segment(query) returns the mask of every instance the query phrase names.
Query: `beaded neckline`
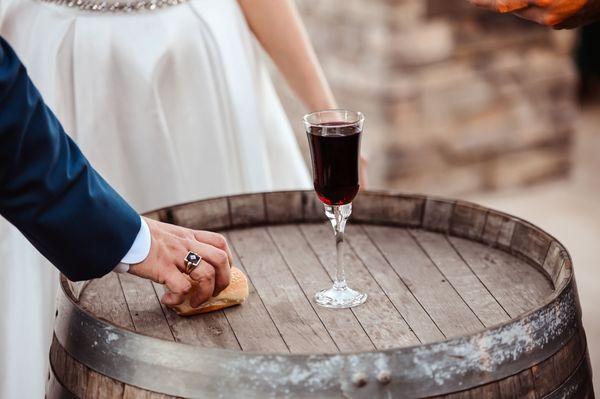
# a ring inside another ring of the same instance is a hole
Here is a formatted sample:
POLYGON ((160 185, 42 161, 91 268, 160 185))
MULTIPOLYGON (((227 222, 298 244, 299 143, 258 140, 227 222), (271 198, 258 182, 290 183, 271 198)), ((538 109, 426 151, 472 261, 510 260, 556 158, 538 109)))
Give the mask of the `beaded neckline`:
POLYGON ((72 8, 76 8, 87 11, 98 12, 125 12, 150 11, 171 6, 178 5, 186 2, 188 0, 148 0, 126 1, 114 1, 106 0, 102 1, 96 0, 41 0, 42 2, 65 6, 72 8))

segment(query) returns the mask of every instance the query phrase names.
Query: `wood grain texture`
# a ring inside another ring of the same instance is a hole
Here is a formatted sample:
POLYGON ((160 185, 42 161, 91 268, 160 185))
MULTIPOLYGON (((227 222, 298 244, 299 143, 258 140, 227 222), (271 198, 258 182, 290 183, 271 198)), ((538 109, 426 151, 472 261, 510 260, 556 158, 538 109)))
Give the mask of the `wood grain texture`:
POLYGON ((323 308, 315 305, 312 297, 318 291, 332 284, 332 280, 317 258, 304 238, 298 226, 289 226, 268 227, 268 232, 305 295, 310 301, 315 311, 327 329, 340 351, 368 351, 376 348, 351 309, 343 309, 339 310, 323 308))
POLYGON ((124 391, 124 384, 114 380, 94 371, 87 369, 87 381, 86 392, 84 398, 89 399, 122 398, 124 391))
POLYGON ((46 384, 45 399, 53 399, 57 398, 64 399, 77 399, 77 397, 67 390, 56 377, 50 369, 48 380, 46 384))
POLYGON ((483 324, 487 327, 503 322, 508 321, 510 317, 507 312, 503 309, 487 288, 464 261, 451 245, 445 236, 421 230, 411 230, 410 232, 437 267, 483 324))
POLYGON ((218 198, 203 201, 200 203, 193 203, 176 206, 162 212, 167 213, 163 218, 161 215, 161 220, 173 223, 188 228, 203 230, 217 230, 229 227, 231 223, 228 200, 225 198, 218 198))
POLYGON ((133 321, 135 330, 140 333, 164 340, 174 341, 174 337, 167 322, 165 315, 151 281, 134 276, 130 274, 125 273, 118 275, 130 315, 133 321))
POLYGON ((517 222, 514 218, 495 211, 489 210, 487 214, 487 218, 482 238, 483 241, 488 244, 498 246, 504 248, 509 248, 511 244, 515 226, 517 222))
POLYGON ((487 399, 496 399, 500 397, 499 391, 499 387, 497 383, 491 383, 473 389, 469 391, 472 398, 487 399))
POLYGON ((55 336, 53 336, 50 352, 50 358, 51 366, 57 379, 71 392, 77 397, 84 398, 87 386, 87 367, 74 360, 59 344, 55 336))
POLYGON ((444 336, 414 295, 371 240, 366 233, 363 227, 350 224, 347 228, 348 233, 346 237, 349 246, 366 267, 390 300, 409 325, 419 340, 424 343, 442 340, 444 336))
POLYGON ((304 222, 315 223, 326 221, 327 219, 325 215, 323 202, 321 202, 315 192, 302 192, 303 200, 303 208, 304 222))
POLYGON ((479 330, 484 326, 463 300, 412 238, 407 231, 390 227, 372 226, 365 226, 366 231, 396 272, 402 279, 446 337, 456 336, 479 330))
MULTIPOLYGON (((349 287, 368 294, 368 300, 362 305, 352 309, 362 326, 377 349, 385 349, 418 344, 419 340, 393 304, 365 266, 351 249, 347 247, 344 256, 345 268, 349 287)), ((310 246, 327 272, 331 282, 335 275, 336 256, 334 239, 331 227, 323 223, 322 225, 305 225, 301 227, 303 233, 310 246)))
POLYGON ((235 226, 250 226, 256 224, 261 224, 266 222, 266 207, 264 194, 249 194, 243 195, 228 198, 232 224, 235 226))
MULTIPOLYGON (((179 317, 159 303, 163 287, 126 274, 119 276, 112 274, 91 282, 82 295, 82 305, 99 317, 129 329, 158 338, 207 347, 281 353, 315 351, 314 341, 331 352, 343 352, 391 348, 433 341, 470 332, 505 321, 537 306, 552 292, 552 286, 538 270, 509 254, 472 241, 417 229, 409 230, 391 227, 349 224, 345 260, 350 284, 371 295, 366 304, 352 310, 339 311, 322 309, 312 303, 314 292, 331 284, 335 261, 334 239, 329 225, 325 222, 316 224, 290 224, 230 231, 227 235, 233 244, 236 265, 247 272, 250 282, 250 299, 243 306, 188 318, 179 317), (298 307, 297 314, 286 311, 286 307, 298 307)), ((563 264, 560 247, 552 245, 547 261, 557 258, 563 264)), ((256 203, 257 196, 239 198, 256 203)))
POLYGON ((125 385, 123 394, 122 399, 176 399, 172 396, 170 396, 159 393, 149 391, 128 385, 125 385))
POLYGON ((536 399, 535 387, 531 370, 528 369, 518 374, 502 380, 498 381, 499 394, 499 398, 504 399, 536 399))
MULTIPOLYGON (((302 368, 320 359, 341 361, 340 373, 320 366, 314 377, 327 379, 326 384, 350 384, 343 394, 350 397, 375 397, 386 389, 377 382, 381 357, 357 352, 371 352, 464 336, 530 312, 549 300, 564 298, 564 289, 574 290, 571 261, 563 247, 546 233, 514 217, 465 202, 416 196, 361 193, 354 205, 354 213, 347 230, 348 249, 344 257, 350 286, 370 294, 366 304, 350 310, 319 309, 313 302, 313 292, 331 285, 335 260, 333 233, 325 221, 323 206, 312 192, 280 192, 213 199, 154 211, 150 216, 196 229, 224 229, 233 249, 234 263, 248 275, 251 295, 245 305, 189 318, 181 318, 158 303, 163 287, 128 275, 111 274, 91 282, 81 297, 81 306, 99 318, 136 333, 200 347, 280 354, 274 357, 247 353, 252 365, 241 378, 254 378, 266 358, 289 363, 288 354, 321 354, 345 352, 339 356, 290 357, 302 368), (352 388, 355 369, 364 372, 367 386, 352 388)), ((585 339, 576 319, 565 331, 576 331, 569 339, 565 332, 548 345, 536 343, 537 347, 521 355, 515 364, 508 360, 494 369, 468 368, 463 379, 448 381, 441 387, 419 393, 444 398, 523 398, 527 399, 594 398, 585 339)), ((111 373, 101 362, 89 367, 78 362, 54 340, 50 356, 57 383, 80 398, 141 398, 166 399, 171 397, 117 381, 120 374, 111 373), (105 371, 116 379, 95 372, 93 368, 105 371)), ((57 335, 92 365, 95 353, 88 353, 88 344, 77 346, 77 340, 91 336, 74 337, 67 313, 59 313, 57 335)), ((454 359, 456 340, 447 343, 395 352, 399 356, 421 356, 427 350, 441 351, 440 356, 454 359)), ((395 369, 390 372, 394 397, 398 396, 415 382, 395 369)), ((89 318, 72 307, 64 307, 71 317, 82 316, 83 327, 89 318)), ((134 385, 154 386, 137 376, 127 380, 134 385)), ((134 338, 148 345, 155 341, 142 336, 134 338)), ((201 357, 216 352, 194 348, 201 357)), ((484 353, 477 364, 489 364, 484 353)), ((222 352, 224 356, 238 357, 235 352, 222 352)), ((429 382, 432 376, 419 376, 429 382)), ((311 371, 308 382, 315 382, 311 371)), ((127 352, 127 344, 118 349, 127 352)), ((124 359, 115 351, 115 359, 124 359)), ((493 344, 495 337, 486 337, 493 344)))
POLYGON ((450 233, 458 236, 477 240, 481 238, 486 221, 487 213, 487 209, 470 203, 464 203, 459 201, 455 204, 450 224, 450 233))
POLYGON ((568 259, 563 259, 562 264, 560 268, 557 276, 554 281, 554 286, 558 288, 570 278, 573 272, 572 260, 568 259))
POLYGON ((543 397, 557 389, 573 372, 581 362, 585 355, 585 344, 584 339, 580 333, 576 333, 558 352, 544 361, 532 367, 532 372, 536 393, 539 398, 543 397))
POLYGON ((251 228, 244 230, 237 230, 229 233, 230 240, 240 257, 241 262, 252 278, 252 282, 280 332, 288 347, 292 353, 335 353, 338 349, 304 293, 285 263, 277 248, 264 228, 251 228))
POLYGON ((576 398, 591 398, 591 376, 586 364, 586 353, 583 330, 580 330, 557 352, 545 360, 517 374, 468 390, 434 397, 429 399, 453 399, 457 398, 482 399, 519 399, 576 398), (575 390, 566 387, 571 383, 575 390), (561 394, 560 387, 565 387, 561 394))
POLYGON ((266 216, 268 222, 277 224, 286 223, 300 222, 304 220, 304 208, 306 200, 305 193, 293 191, 295 192, 284 192, 266 193, 265 198, 266 216))
MULTIPOLYGON (((240 346, 230 325, 222 310, 214 312, 187 317, 180 317, 176 313, 165 306, 161 304, 168 324, 176 341, 187 344, 201 346, 211 348, 220 348, 232 350, 240 350, 240 346)), ((153 283, 157 296, 162 297, 165 288, 162 285, 153 283)))
POLYGON ((552 292, 553 288, 551 283, 537 270, 526 263, 506 253, 496 249, 483 246, 461 238, 452 237, 448 238, 458 252, 511 317, 515 317, 541 304, 552 292))
POLYGON ((442 232, 445 233, 449 231, 450 227, 450 223, 455 205, 454 201, 441 200, 428 198, 426 201, 423 218, 423 228, 432 231, 442 232))
POLYGON ((92 280, 82 293, 80 299, 81 306, 98 317, 124 328, 131 330, 135 330, 133 321, 129 312, 127 306, 120 282, 116 273, 109 273, 100 279, 92 280))
POLYGON ((175 397, 149 391, 133 386, 127 385, 98 373, 82 364, 69 355, 62 347, 54 336, 50 352, 50 359, 52 370, 58 382, 67 390, 75 396, 84 399, 113 399, 117 398, 121 399, 176 399, 175 397))
MULTIPOLYGON (((569 393, 568 398, 593 399, 589 364, 586 354, 583 330, 580 330, 568 341, 564 347, 546 360, 517 374, 464 391, 451 393, 429 398, 433 399, 448 399, 473 398, 516 399, 554 398, 565 397, 563 393, 569 393)), ((50 354, 51 365, 57 380, 69 391, 79 398, 169 399, 171 396, 145 390, 116 381, 100 374, 79 363, 66 352, 54 337, 50 354)))
MULTIPOLYGON (((236 249, 232 246, 233 258, 233 264, 248 276, 249 284, 249 296, 247 301, 241 306, 225 309, 224 313, 243 351, 283 353, 288 353, 289 349, 286 344, 256 290, 249 275, 240 259, 236 249)), ((225 235, 229 242, 229 237, 225 235)))
POLYGON ((586 358, 582 360, 575 371, 555 390, 542 398, 544 399, 595 399, 594 388, 592 384, 592 371, 588 355, 586 358))
POLYGON ((516 224, 511 244, 512 249, 526 258, 531 260, 535 264, 541 267, 544 263, 552 238, 534 227, 524 222, 520 222, 516 224))
POLYGON ((561 267, 563 266, 564 260, 563 260, 566 256, 565 251, 560 244, 556 241, 552 241, 549 248, 548 252, 543 265, 543 269, 547 274, 549 279, 554 282, 556 281, 560 271, 561 267))
POLYGON ((374 223, 391 224, 403 226, 420 227, 425 203, 425 198, 417 197, 391 196, 384 196, 374 193, 362 193, 356 197, 353 203, 353 220, 363 222, 374 223))

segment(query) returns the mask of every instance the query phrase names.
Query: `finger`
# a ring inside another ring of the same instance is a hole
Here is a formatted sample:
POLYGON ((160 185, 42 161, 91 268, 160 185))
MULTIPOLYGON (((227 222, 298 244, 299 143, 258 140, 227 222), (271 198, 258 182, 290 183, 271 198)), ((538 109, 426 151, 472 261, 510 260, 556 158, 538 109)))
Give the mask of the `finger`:
MULTIPOLYGON (((214 272, 214 278, 215 290, 214 295, 216 295, 228 286, 230 282, 231 272, 231 268, 228 257, 225 251, 210 245, 200 242, 195 241, 190 243, 193 247, 193 251, 199 254, 203 258, 203 262, 207 262, 214 272)), ((198 267, 194 269, 190 275, 196 282, 204 271, 204 268, 198 267)))
POLYGON ((524 9, 530 6, 530 0, 496 0, 496 10, 501 13, 509 13, 524 9))
POLYGON ((171 292, 167 291, 168 292, 165 292, 161 299, 161 302, 166 305, 174 306, 183 303, 185 299, 185 295, 175 294, 171 292))
POLYGON ((226 276, 217 274, 214 266, 207 261, 203 261, 201 265, 195 269, 190 273, 190 277, 196 282, 199 282, 203 279, 210 279, 212 282, 211 288, 212 286, 211 296, 216 296, 225 289, 229 285, 230 281, 230 271, 226 276))
POLYGON ((179 238, 187 240, 192 239, 214 246, 226 252, 231 263, 233 259, 232 253, 226 239, 223 235, 209 231, 193 230, 170 224, 163 224, 166 231, 179 238))
POLYGON ((527 7, 529 4, 528 0, 469 0, 471 4, 475 5, 479 7, 486 8, 498 12, 503 13, 507 13, 516 11, 527 7))
POLYGON ((542 21, 537 21, 545 25, 554 27, 559 26, 568 26, 569 24, 564 22, 573 17, 578 19, 585 14, 584 10, 588 0, 565 0, 561 1, 551 0, 533 0, 535 4, 539 8, 544 8, 548 11, 544 16, 542 21))
POLYGON ((186 278, 184 274, 182 273, 173 265, 166 270, 164 276, 164 283, 171 292, 177 294, 185 294, 189 292, 192 287, 190 281, 186 278))
POLYGON ((216 295, 229 285, 231 273, 231 268, 228 255, 222 250, 211 245, 200 242, 194 239, 184 240, 180 239, 180 243, 172 249, 171 257, 172 261, 182 273, 186 272, 185 260, 189 251, 193 252, 202 257, 202 261, 199 266, 194 269, 190 274, 193 280, 198 281, 204 268, 200 267, 206 262, 214 276, 213 280, 216 282, 216 290, 210 291, 216 295))
POLYGON ((193 307, 197 307, 212 297, 214 292, 215 276, 214 268, 207 263, 204 262, 192 272, 195 274, 194 278, 198 285, 198 286, 190 298, 190 305, 193 307))
POLYGON ((230 263, 233 263, 233 257, 230 248, 226 239, 223 235, 217 233, 206 231, 193 231, 196 240, 213 246, 222 250, 226 252, 230 263))
POLYGON ((538 24, 550 26, 552 21, 548 14, 544 9, 536 7, 530 7, 514 14, 518 16, 525 19, 538 23, 538 24))
POLYGON ((161 297, 161 303, 168 305, 175 306, 173 305, 178 305, 184 302, 188 294, 176 294, 172 292, 164 285, 160 285, 156 287, 156 291, 161 297))

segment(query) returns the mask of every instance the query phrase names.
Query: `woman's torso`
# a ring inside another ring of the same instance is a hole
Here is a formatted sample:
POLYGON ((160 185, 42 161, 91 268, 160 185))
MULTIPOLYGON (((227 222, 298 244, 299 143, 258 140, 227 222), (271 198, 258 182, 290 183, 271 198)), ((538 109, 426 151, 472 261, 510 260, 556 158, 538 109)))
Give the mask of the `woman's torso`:
POLYGON ((234 194, 238 192, 301 188, 308 186, 307 173, 288 122, 274 91, 257 45, 235 0, 195 0, 158 10, 126 13, 92 12, 31 0, 7 0, 2 31, 29 67, 32 78, 67 129, 93 163, 124 196, 142 210, 205 197, 234 194))

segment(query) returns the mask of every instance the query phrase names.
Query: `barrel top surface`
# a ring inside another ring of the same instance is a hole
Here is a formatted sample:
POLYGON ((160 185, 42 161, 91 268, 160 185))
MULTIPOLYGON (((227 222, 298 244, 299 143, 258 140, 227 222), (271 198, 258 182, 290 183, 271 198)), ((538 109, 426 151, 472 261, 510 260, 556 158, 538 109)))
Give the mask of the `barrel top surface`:
POLYGON ((372 193, 360 194, 355 203, 355 212, 347 227, 346 268, 349 285, 368 293, 369 298, 364 305, 352 309, 334 310, 317 307, 312 299, 314 292, 330 285, 335 271, 335 245, 331 229, 324 217, 320 206, 307 191, 250 195, 197 202, 154 212, 151 217, 195 228, 218 230, 225 234, 233 251, 235 264, 249 276, 250 296, 244 305, 184 319, 160 304, 162 286, 125 274, 111 274, 89 283, 79 296, 79 305, 97 318, 143 335, 196 346, 250 352, 287 354, 308 353, 349 353, 385 350, 436 342, 467 335, 509 322, 546 304, 560 289, 568 277, 568 256, 559 243, 527 223, 504 214, 466 203, 413 196, 396 197, 372 193))

